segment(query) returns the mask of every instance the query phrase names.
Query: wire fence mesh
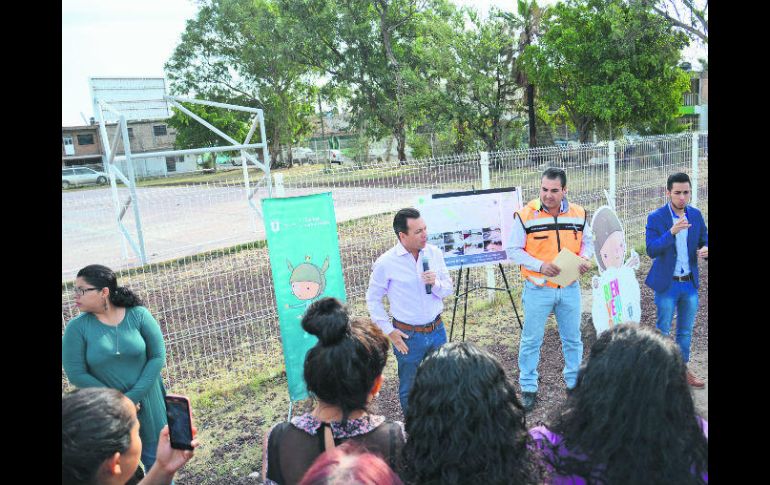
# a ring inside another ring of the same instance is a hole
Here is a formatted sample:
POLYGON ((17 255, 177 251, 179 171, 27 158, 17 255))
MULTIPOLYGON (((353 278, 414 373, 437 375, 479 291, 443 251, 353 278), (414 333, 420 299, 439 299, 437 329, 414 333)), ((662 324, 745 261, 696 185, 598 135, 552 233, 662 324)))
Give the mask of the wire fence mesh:
MULTIPOLYGON (((221 182, 172 187, 136 188, 149 264, 142 266, 116 230, 116 214, 109 189, 62 193, 62 330, 77 313, 72 293, 74 274, 86 264, 101 263, 119 271, 118 282, 140 294, 162 328, 167 350, 167 363, 163 373, 167 387, 201 387, 213 379, 234 379, 279 370, 282 366, 281 344, 268 255, 261 219, 247 204, 244 185, 221 182)), ((284 197, 331 191, 334 201, 348 301, 356 314, 365 314, 364 298, 373 261, 396 242, 391 220, 396 210, 413 205, 419 195, 481 188, 481 154, 475 153, 420 160, 384 162, 329 168, 313 165, 300 173, 284 172, 282 187, 284 197)), ((698 136, 698 156, 693 160, 693 134, 648 137, 614 144, 616 210, 626 230, 629 247, 643 248, 646 214, 665 202, 665 180, 673 172, 697 173, 698 206, 708 219, 708 157, 707 132, 698 136)), ((567 170, 568 199, 585 207, 591 213, 611 196, 609 143, 503 151, 489 154, 491 188, 520 186, 524 202, 538 196, 541 172, 549 165, 567 170)), ((486 267, 470 270, 470 286, 486 286, 486 267)), ((517 268, 505 268, 515 292, 521 286, 517 268)), ((268 196, 265 187, 259 189, 254 199, 268 196)), ((452 299, 446 300, 446 309, 452 313, 452 299)), ((503 286, 500 274, 496 271, 497 287, 503 286)), ((62 373, 62 389, 70 386, 62 373)), ((120 189, 121 199, 126 197, 127 189, 120 189)), ((476 299, 487 295, 478 291, 476 299)), ((125 225, 133 228, 132 218, 125 225)), ((457 271, 451 273, 456 283, 457 271)))

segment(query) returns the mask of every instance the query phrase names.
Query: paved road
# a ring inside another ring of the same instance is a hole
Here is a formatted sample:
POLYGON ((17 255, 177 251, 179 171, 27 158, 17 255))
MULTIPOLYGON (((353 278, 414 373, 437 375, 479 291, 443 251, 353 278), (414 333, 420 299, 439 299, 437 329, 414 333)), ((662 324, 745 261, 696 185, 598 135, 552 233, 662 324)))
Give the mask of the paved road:
MULTIPOLYGON (((150 262, 157 262, 265 238, 262 220, 247 204, 244 188, 236 186, 200 186, 136 188, 147 257, 150 262)), ((138 266, 140 261, 129 246, 123 251, 123 237, 118 233, 110 188, 81 191, 62 192, 62 279, 71 279, 78 269, 88 264, 99 263, 118 268, 138 266)), ((412 205, 418 195, 439 191, 420 189, 334 188, 333 193, 337 222, 344 221, 395 210, 406 205, 412 205)), ((286 189, 285 197, 330 191, 326 187, 303 189, 286 189)), ((130 206, 124 217, 124 224, 132 235, 136 233, 133 210, 130 206)), ((260 189, 254 199, 259 206, 259 198, 268 196, 265 189, 260 189)), ((127 200, 128 190, 122 187, 118 192, 121 200, 127 200)))

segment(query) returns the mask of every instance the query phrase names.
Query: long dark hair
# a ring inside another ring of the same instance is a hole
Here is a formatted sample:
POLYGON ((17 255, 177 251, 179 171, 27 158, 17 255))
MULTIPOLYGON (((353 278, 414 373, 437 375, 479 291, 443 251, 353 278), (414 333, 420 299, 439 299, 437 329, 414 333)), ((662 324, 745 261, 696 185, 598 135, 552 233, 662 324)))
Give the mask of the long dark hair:
POLYGON ((309 391, 326 403, 338 406, 342 409, 344 423, 352 410, 365 409, 367 398, 376 378, 381 375, 386 363, 389 349, 388 339, 380 329, 368 319, 349 319, 348 314, 341 302, 336 299, 327 297, 319 300, 310 305, 301 322, 304 330, 318 337, 319 341, 306 355, 304 366, 304 377, 309 391))
POLYGON ((535 483, 540 479, 535 459, 530 458, 529 441, 524 410, 516 396, 515 389, 501 365, 493 355, 469 342, 455 342, 446 344, 428 353, 418 368, 409 397, 405 426, 408 437, 403 449, 403 476, 408 483, 433 484, 481 483, 486 484, 535 483))
POLYGON ((102 463, 116 452, 125 453, 131 442, 131 430, 136 424, 136 419, 126 407, 123 394, 116 390, 108 388, 85 388, 75 390, 62 396, 62 484, 88 484, 95 483, 97 472, 102 463))
POLYGON ((602 333, 592 347, 590 356, 579 371, 576 386, 550 429, 563 437, 563 450, 553 445, 546 458, 559 476, 581 476, 589 483, 628 484, 669 483, 685 484, 703 482, 701 475, 707 472, 708 443, 699 424, 686 378, 686 368, 678 348, 673 342, 654 331, 635 324, 620 324, 602 333))
POLYGON ((105 288, 109 288, 109 300, 113 305, 126 308, 130 307, 143 305, 143 302, 137 295, 127 288, 118 286, 116 274, 109 268, 102 265, 95 264, 84 267, 77 273, 77 277, 81 277, 89 284, 100 289, 105 288))

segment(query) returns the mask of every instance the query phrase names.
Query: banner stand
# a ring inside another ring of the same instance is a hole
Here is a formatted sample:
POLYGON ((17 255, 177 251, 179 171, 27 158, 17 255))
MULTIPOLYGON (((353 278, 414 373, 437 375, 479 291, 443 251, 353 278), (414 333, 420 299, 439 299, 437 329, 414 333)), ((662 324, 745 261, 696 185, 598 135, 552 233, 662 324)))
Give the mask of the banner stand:
POLYGON ((523 327, 513 298, 511 294, 511 290, 504 271, 502 263, 498 264, 505 286, 505 288, 482 286, 478 286, 468 289, 469 277, 469 272, 470 268, 466 268, 465 281, 465 290, 461 295, 460 290, 463 268, 461 264, 458 273, 458 278, 456 290, 454 297, 455 299, 449 338, 450 343, 452 340, 453 332, 457 307, 458 300, 464 296, 464 310, 462 328, 462 341, 465 341, 465 331, 467 319, 467 312, 468 294, 473 291, 486 289, 488 290, 503 291, 507 292, 521 331, 523 327))

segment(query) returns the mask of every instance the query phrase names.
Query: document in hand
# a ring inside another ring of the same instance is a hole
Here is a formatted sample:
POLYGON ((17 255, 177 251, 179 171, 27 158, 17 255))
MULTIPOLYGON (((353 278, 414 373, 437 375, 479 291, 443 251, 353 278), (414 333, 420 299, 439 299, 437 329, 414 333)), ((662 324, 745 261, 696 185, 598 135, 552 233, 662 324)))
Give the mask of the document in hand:
POLYGON ((552 262, 552 263, 560 268, 560 273, 554 277, 546 277, 546 280, 561 286, 567 286, 571 284, 580 276, 579 267, 585 260, 566 248, 563 248, 552 262))

